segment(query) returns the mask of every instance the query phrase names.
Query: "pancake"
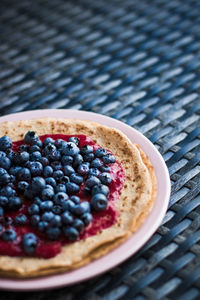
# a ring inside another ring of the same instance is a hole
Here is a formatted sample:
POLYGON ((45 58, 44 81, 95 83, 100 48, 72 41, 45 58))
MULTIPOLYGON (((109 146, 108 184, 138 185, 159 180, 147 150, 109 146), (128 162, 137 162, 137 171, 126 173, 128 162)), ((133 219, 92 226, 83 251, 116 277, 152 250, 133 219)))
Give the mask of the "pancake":
POLYGON ((20 257, 0 256, 0 272, 1 276, 18 277, 25 278, 65 272, 85 265, 111 251, 127 239, 140 227, 151 210, 156 196, 156 181, 153 166, 148 158, 138 145, 132 144, 128 138, 120 131, 97 123, 85 120, 44 118, 44 119, 23 120, 16 122, 5 122, 0 125, 0 136, 7 135, 14 141, 22 140, 26 132, 30 130, 35 131, 38 135, 51 134, 68 134, 70 135, 83 134, 91 138, 97 144, 113 153, 117 160, 121 163, 126 177, 124 185, 119 197, 115 202, 116 208, 119 214, 116 223, 107 229, 101 230, 95 235, 67 245, 62 246, 62 252, 53 258, 46 259, 37 257, 20 257))

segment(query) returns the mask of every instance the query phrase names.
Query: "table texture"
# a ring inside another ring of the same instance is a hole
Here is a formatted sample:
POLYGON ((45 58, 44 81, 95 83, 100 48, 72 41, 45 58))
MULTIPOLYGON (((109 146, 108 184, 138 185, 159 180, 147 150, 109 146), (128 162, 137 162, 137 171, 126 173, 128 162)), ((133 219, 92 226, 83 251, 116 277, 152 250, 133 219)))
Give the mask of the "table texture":
POLYGON ((137 129, 152 141, 163 156, 169 169, 172 186, 172 192, 168 211, 161 226, 145 246, 136 254, 119 266, 101 276, 74 286, 43 292, 24 293, 0 292, 0 298, 8 300, 19 299, 22 295, 26 299, 42 299, 74 300, 78 299, 105 300, 119 300, 169 299, 184 300, 200 299, 200 165, 200 120, 199 116, 200 98, 200 0, 194 0, 113 0, 107 1, 79 0, 75 1, 53 0, 14 0, 0 0, 0 115, 29 110, 45 108, 70 108, 96 112, 118 119, 137 129))

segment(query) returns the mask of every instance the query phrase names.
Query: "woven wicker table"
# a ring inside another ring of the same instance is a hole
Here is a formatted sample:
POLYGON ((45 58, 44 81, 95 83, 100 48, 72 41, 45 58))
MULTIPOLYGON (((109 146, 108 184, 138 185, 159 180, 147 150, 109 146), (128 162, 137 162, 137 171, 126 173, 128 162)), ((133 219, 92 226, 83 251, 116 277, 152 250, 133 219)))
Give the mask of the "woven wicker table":
MULTIPOLYGON (((161 226, 145 246, 136 254, 119 266, 101 276, 77 285, 56 290, 22 294, 27 299, 62 299, 119 300, 168 299, 185 300, 200 299, 200 186, 199 182, 200 174, 200 125, 199 112, 200 100, 200 0, 194 0, 120 0, 101 1, 83 0, 72 1, 58 0, 14 0, 0 0, 0 112, 2 116, 10 113, 43 108, 73 108, 100 113, 120 120, 137 129, 152 141, 163 156, 169 169, 172 186, 172 191, 169 208, 161 226)), ((10 292, 0 291, 0 299, 20 299, 22 295, 10 292)))

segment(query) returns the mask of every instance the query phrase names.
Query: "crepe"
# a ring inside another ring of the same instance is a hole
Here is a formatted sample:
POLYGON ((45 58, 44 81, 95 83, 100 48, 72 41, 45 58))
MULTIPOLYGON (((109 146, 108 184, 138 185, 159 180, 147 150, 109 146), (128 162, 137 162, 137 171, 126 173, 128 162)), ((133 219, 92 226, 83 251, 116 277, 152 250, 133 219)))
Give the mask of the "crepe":
POLYGON ((19 277, 31 277, 63 272, 77 268, 86 264, 104 255, 118 246, 133 234, 141 225, 151 210, 156 196, 156 181, 153 167, 147 156, 143 152, 138 145, 132 144, 128 138, 120 131, 91 121, 71 119, 59 119, 45 118, 43 119, 23 120, 16 122, 5 122, 0 125, 0 136, 7 135, 14 141, 22 140, 26 132, 30 130, 36 131, 37 135, 52 134, 68 134, 70 135, 83 134, 90 137, 94 142, 102 147, 111 151, 122 165, 126 178, 123 188, 120 193, 119 199, 116 200, 116 208, 119 214, 116 223, 107 229, 101 230, 94 236, 63 246, 61 253, 54 257, 49 259, 39 258, 0 256, 0 274, 4 276, 19 277))

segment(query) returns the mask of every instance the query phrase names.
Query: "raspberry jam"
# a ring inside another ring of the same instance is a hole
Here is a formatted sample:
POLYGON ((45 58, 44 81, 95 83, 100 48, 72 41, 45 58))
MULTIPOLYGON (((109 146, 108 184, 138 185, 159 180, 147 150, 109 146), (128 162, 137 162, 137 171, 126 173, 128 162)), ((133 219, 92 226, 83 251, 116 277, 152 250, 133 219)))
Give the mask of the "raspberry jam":
MULTIPOLYGON (((15 226, 8 223, 6 228, 14 228, 17 234, 17 238, 11 242, 0 240, 0 255, 19 256, 29 256, 24 251, 22 245, 22 238, 25 233, 34 233, 37 237, 37 247, 35 253, 31 256, 35 257, 50 258, 55 256, 61 252, 61 247, 66 244, 71 243, 62 235, 57 241, 50 241, 44 234, 33 227, 29 222, 25 225, 15 226)), ((117 161, 111 165, 111 173, 112 181, 109 186, 108 205, 107 209, 104 211, 92 213, 93 217, 92 221, 90 223, 80 235, 77 241, 97 234, 101 230, 108 228, 116 222, 118 213, 116 209, 115 200, 117 199, 125 181, 125 176, 121 164, 117 161)), ((93 147, 93 151, 101 147, 96 144, 88 137, 84 135, 71 135, 56 134, 52 135, 44 135, 39 137, 42 142, 49 136, 55 140, 60 139, 67 141, 71 137, 79 137, 79 147, 83 147, 85 145, 89 145, 93 147)), ((28 214, 27 210, 31 203, 30 200, 23 199, 23 206, 17 211, 5 212, 4 216, 13 219, 19 214, 25 214, 28 218, 28 214)), ((84 192, 85 182, 83 182, 77 195, 81 198, 81 201, 91 201, 91 195, 88 195, 84 192)), ((13 142, 13 151, 17 151, 19 146, 25 142, 21 141, 13 142)))

